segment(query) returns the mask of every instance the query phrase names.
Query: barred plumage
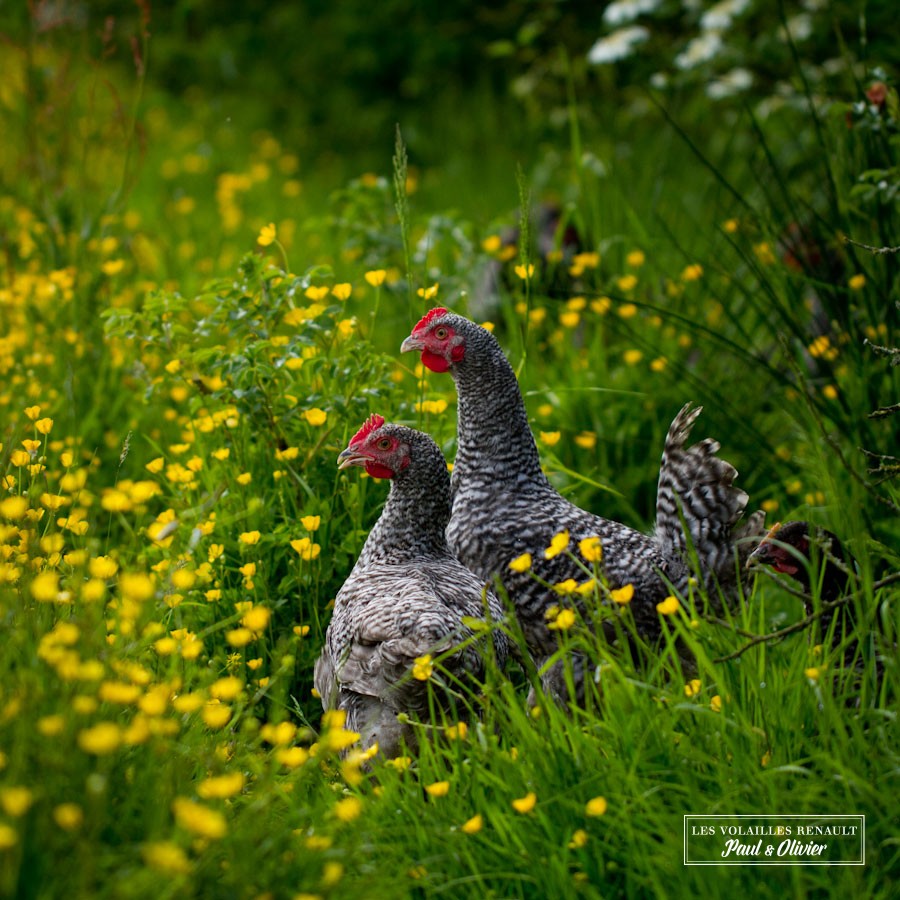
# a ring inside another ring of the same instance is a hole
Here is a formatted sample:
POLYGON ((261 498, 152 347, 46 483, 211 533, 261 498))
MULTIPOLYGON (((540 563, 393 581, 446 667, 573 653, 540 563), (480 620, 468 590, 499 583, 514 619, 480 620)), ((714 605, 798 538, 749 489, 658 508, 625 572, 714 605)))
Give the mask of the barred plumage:
POLYGON ((419 350, 426 367, 451 373, 458 389, 458 448, 452 477, 453 513, 448 529, 449 544, 462 562, 484 579, 499 576, 513 601, 532 655, 541 662, 558 647, 555 633, 547 628, 545 613, 560 598, 540 584, 584 579, 584 574, 564 553, 548 561, 543 554, 555 534, 568 529, 572 542, 598 535, 602 545, 604 574, 612 587, 635 586, 631 607, 638 632, 652 640, 660 634, 660 618, 655 606, 674 589, 685 592, 692 572, 690 553, 696 553, 700 575, 710 586, 732 591, 740 570, 735 543, 747 534, 762 533, 763 513, 755 513, 741 530, 734 528, 746 507, 747 495, 733 486, 737 470, 716 456, 720 445, 708 439, 688 448, 686 442, 700 410, 685 406, 670 427, 660 472, 657 526, 652 536, 584 511, 566 500, 554 489, 543 472, 515 374, 493 335, 471 321, 442 309, 430 312, 404 342, 402 350, 419 350), (509 562, 527 551, 533 557, 532 573, 510 571, 509 562))
MULTIPOLYGON (((362 465, 374 476, 392 479, 388 500, 353 569, 338 594, 322 653, 316 664, 314 681, 325 709, 339 708, 347 712, 346 728, 361 733, 364 748, 376 741, 383 755, 398 755, 403 742, 412 749, 416 746, 415 729, 396 720, 399 712, 422 716, 428 713, 428 685, 411 674, 417 659, 439 654, 474 635, 462 622, 463 618, 501 620, 503 610, 493 593, 449 551, 445 531, 450 515, 450 486, 446 463, 434 440, 419 432, 372 417, 339 456, 341 466, 362 465)), ((453 652, 440 664, 463 683, 478 683, 484 678, 484 639, 453 652)), ((436 701, 453 717, 465 717, 465 709, 438 688, 435 692, 436 701)), ((493 651, 502 665, 509 647, 504 633, 493 631, 493 651)))

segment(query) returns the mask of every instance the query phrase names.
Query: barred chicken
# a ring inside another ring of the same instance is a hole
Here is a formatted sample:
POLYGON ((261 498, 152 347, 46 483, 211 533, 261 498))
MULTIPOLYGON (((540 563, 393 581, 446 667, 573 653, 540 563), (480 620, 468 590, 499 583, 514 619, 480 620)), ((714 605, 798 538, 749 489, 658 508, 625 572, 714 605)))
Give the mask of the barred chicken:
MULTIPOLYGON (((769 566, 779 573, 787 575, 798 583, 805 594, 804 609, 807 615, 814 614, 813 586, 823 602, 833 602, 848 592, 851 559, 836 536, 825 528, 813 526, 804 521, 791 521, 773 527, 749 557, 748 563, 769 566)), ((852 625, 852 603, 826 611, 818 619, 819 634, 827 632, 836 614, 840 617, 833 636, 836 643, 852 625)))
POLYGON ((347 729, 360 733, 363 747, 377 743, 382 754, 396 757, 404 744, 411 750, 417 746, 415 729, 397 714, 425 717, 429 712, 429 681, 434 685, 434 701, 454 720, 466 717, 467 711, 458 689, 460 684, 474 687, 485 678, 486 654, 492 652, 500 666, 508 653, 508 639, 498 628, 476 640, 464 619, 500 622, 503 612, 497 597, 485 589, 484 581, 465 568, 449 550, 445 530, 451 515, 450 481, 445 460, 435 442, 426 435, 372 415, 338 456, 339 467, 362 466, 370 476, 391 479, 389 497, 349 577, 338 592, 323 651, 315 666, 314 682, 325 709, 344 709, 347 729), (439 670, 434 658, 447 652, 439 670))
POLYGON ((814 594, 818 594, 823 603, 830 604, 840 600, 844 601, 824 610, 816 620, 810 634, 810 641, 814 646, 819 645, 830 636, 830 655, 826 657, 829 666, 833 667, 836 682, 841 673, 850 672, 853 680, 844 697, 848 706, 859 708, 866 693, 863 683, 868 682, 872 697, 877 697, 883 685, 886 658, 896 658, 897 646, 886 639, 880 616, 876 615, 863 624, 857 621, 855 604, 849 594, 855 584, 853 578, 858 569, 855 561, 836 536, 830 530, 802 521, 791 521, 773 527, 750 556, 748 562, 752 565, 766 565, 796 581, 804 593, 803 605, 807 617, 815 612, 814 594))
MULTIPOLYGON (((584 511, 561 496, 543 472, 515 373, 492 334, 465 318, 436 307, 418 323, 400 349, 420 352, 423 364, 434 372, 451 372, 458 391, 458 447, 452 477, 453 510, 447 534, 450 546, 462 562, 482 579, 498 577, 513 603, 531 654, 540 665, 559 647, 556 632, 547 627, 546 611, 561 601, 557 593, 546 587, 571 579, 582 582, 586 575, 566 552, 544 558, 554 536, 567 531, 571 552, 587 537, 600 538, 603 572, 611 588, 633 585, 632 613, 638 634, 651 641, 661 634, 660 615, 655 606, 675 590, 686 594, 690 577, 696 573, 705 583, 715 603, 735 593, 751 548, 748 537, 762 534, 764 514, 756 511, 741 528, 738 524, 749 497, 733 485, 737 470, 716 455, 720 445, 709 438, 688 448, 687 441, 700 409, 685 405, 668 430, 659 478, 656 528, 650 535, 584 511), (508 564, 526 553, 531 555, 531 571, 513 571, 508 564)), ((584 660, 572 658, 576 702, 583 694, 584 660)), ((545 688, 560 698, 569 694, 561 685, 545 678, 545 688)))

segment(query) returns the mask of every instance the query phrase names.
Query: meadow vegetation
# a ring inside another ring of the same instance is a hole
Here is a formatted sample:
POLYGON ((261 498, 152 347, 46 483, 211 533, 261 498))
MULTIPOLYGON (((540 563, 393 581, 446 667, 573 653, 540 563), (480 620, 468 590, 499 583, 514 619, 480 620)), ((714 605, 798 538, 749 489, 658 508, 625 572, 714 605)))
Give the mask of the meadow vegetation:
MULTIPOLYGON (((584 4, 499 4, 493 17, 461 1, 434 23, 437 47, 411 57, 399 107, 383 103, 403 48, 389 42, 378 61, 357 41, 362 76, 328 79, 329 41, 295 64, 301 80, 318 64, 323 90, 298 89, 297 115, 273 65, 217 87, 215 62, 231 47, 237 69, 260 56, 260 36, 222 11, 222 25, 183 69, 191 17, 161 21, 145 2, 116 18, 61 16, 39 2, 0 21, 0 615, 6 634, 0 660, 0 895, 23 897, 674 897, 708 895, 891 897, 900 870, 897 635, 900 529, 897 457, 900 148, 896 58, 863 18, 834 24, 815 2, 778 14, 754 11, 750 39, 735 25, 746 3, 713 29, 678 4, 644 3, 643 35, 621 35, 623 1, 585 37, 584 4), (688 399, 705 406, 696 437, 714 436, 767 520, 810 519, 835 531, 854 556, 855 667, 844 666, 844 647, 810 643, 808 629, 745 646, 804 617, 799 598, 764 574, 723 622, 705 615, 700 593, 664 610, 666 641, 641 667, 608 651, 574 617, 559 628, 562 646, 588 652, 601 675, 596 710, 524 704, 531 673, 491 671, 470 724, 442 723, 416 757, 372 759, 314 695, 311 676, 333 601, 386 497, 386 484, 335 468, 336 456, 370 412, 429 431, 453 460, 456 398, 451 383, 398 353, 401 340, 426 309, 440 304, 489 322, 518 370, 541 454, 554 485, 585 508, 647 530, 652 527, 659 456, 668 423, 688 399), (698 813, 865 813, 866 866, 683 867, 682 815, 698 813), (542 253, 528 211, 552 201, 561 211, 553 248, 542 253), (483 69, 427 100, 427 86, 476 61, 483 69), (691 648, 699 671, 683 673, 676 640, 691 648), (482 23, 480 40, 459 38, 467 15, 482 23), (571 225, 580 245, 567 253, 560 238, 571 225)), ((287 25, 329 35, 326 19, 304 22, 274 3, 287 25)), ((275 60, 290 57, 276 20, 267 19, 275 60)), ((358 17, 334 17, 335 34, 351 36, 358 17)), ((371 42, 390 32, 376 16, 371 42)))

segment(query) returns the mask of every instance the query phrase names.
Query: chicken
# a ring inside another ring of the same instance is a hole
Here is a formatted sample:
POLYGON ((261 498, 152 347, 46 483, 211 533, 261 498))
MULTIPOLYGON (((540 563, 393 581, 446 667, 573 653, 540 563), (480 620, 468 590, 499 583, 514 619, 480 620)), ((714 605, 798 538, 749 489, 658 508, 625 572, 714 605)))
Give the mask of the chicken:
POLYGON ((773 527, 750 556, 748 564, 771 566, 776 572, 787 575, 799 584, 804 594, 803 604, 807 617, 816 611, 815 594, 826 604, 836 604, 825 608, 816 620, 809 638, 819 654, 822 642, 831 635, 828 666, 834 668, 836 684, 843 673, 850 673, 851 680, 845 689, 844 698, 847 706, 860 707, 867 692, 863 687, 867 683, 872 696, 877 697, 882 687, 885 668, 884 659, 896 657, 897 646, 887 639, 878 613, 863 623, 857 621, 855 604, 849 594, 853 589, 857 563, 831 531, 804 521, 790 521, 773 527))
MULTIPOLYGON (((514 371, 491 333, 465 318, 438 307, 421 319, 400 349, 420 352, 423 365, 435 372, 451 372, 458 390, 458 446, 452 478, 453 513, 448 529, 449 544, 461 561, 481 578, 499 577, 514 606, 531 655, 542 664, 558 647, 556 632, 548 627, 546 611, 561 601, 557 593, 546 587, 572 579, 583 583, 585 573, 567 552, 544 558, 554 536, 566 531, 573 553, 584 538, 600 538, 603 573, 612 589, 633 585, 634 593, 630 606, 638 634, 652 641, 661 634, 660 615, 655 606, 675 590, 686 595, 694 568, 690 559, 696 554, 699 572, 715 605, 734 592, 751 548, 744 539, 762 532, 764 513, 754 513, 743 528, 737 526, 749 498, 733 485, 737 470, 716 456, 720 445, 709 439, 687 448, 690 430, 701 410, 685 406, 674 420, 667 436, 659 480, 656 530, 649 535, 584 511, 561 496, 545 477, 514 371), (532 571, 513 572, 508 563, 527 553, 532 557, 532 571)), ((573 678, 580 697, 583 661, 575 657, 573 678)), ((545 680, 545 686, 558 696, 567 693, 545 680)))
MULTIPOLYGON (((847 593, 850 576, 849 557, 838 538, 831 532, 803 521, 792 521, 774 526, 748 558, 750 564, 771 566, 775 571, 787 575, 798 582, 805 595, 804 608, 807 615, 813 614, 814 608, 812 583, 822 601, 831 603, 847 593), (810 537, 811 526, 815 533, 810 537)), ((826 633, 836 613, 841 617, 834 634, 836 643, 851 625, 852 604, 845 604, 837 609, 828 610, 820 617, 818 626, 822 633, 826 633)))
MULTIPOLYGON (((844 548, 838 538, 825 528, 817 528, 812 542, 809 534, 810 524, 804 521, 792 521, 774 526, 751 554, 748 561, 757 564, 768 565, 798 581, 806 595, 811 593, 810 575, 815 575, 819 595, 823 601, 835 601, 846 592, 850 573, 844 548), (824 561, 824 565, 818 568, 811 568, 812 543, 818 548, 816 554, 819 561, 824 561)), ((810 597, 805 602, 807 614, 813 612, 810 597)))
POLYGON ((445 531, 450 517, 450 481, 444 457, 431 437, 372 415, 338 456, 339 467, 362 466, 370 476, 391 479, 389 497, 349 576, 338 592, 323 651, 315 666, 314 682, 325 709, 345 710, 347 729, 360 733, 364 749, 377 742, 381 754, 396 757, 404 744, 414 750, 417 744, 415 729, 397 717, 401 713, 423 718, 429 715, 429 683, 434 684, 434 701, 453 721, 468 717, 464 697, 458 689, 460 685, 476 686, 485 676, 486 654, 492 651, 501 666, 508 652, 508 639, 498 628, 474 641, 474 620, 498 623, 504 617, 500 603, 483 582, 457 560, 448 547, 445 531))

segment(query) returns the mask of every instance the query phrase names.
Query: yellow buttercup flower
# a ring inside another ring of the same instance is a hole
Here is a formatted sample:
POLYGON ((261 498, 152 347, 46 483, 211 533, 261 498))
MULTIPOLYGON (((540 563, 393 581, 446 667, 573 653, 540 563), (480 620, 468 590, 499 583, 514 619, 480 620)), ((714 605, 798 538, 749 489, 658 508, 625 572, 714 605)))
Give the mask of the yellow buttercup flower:
POLYGON ((279 746, 286 747, 295 739, 297 730, 296 725, 286 720, 277 724, 269 723, 265 723, 260 730, 260 735, 263 740, 274 746, 279 746))
POLYGON ((421 681, 427 681, 433 673, 434 669, 431 654, 426 654, 416 658, 412 669, 412 673, 414 678, 421 681))
POLYGON ((533 791, 528 793, 523 797, 512 800, 511 804, 515 811, 521 814, 525 814, 531 812, 534 808, 536 804, 536 795, 533 791))
POLYGON ((115 751, 119 746, 122 740, 122 734, 119 726, 111 722, 99 722, 93 726, 82 730, 79 734, 77 739, 79 747, 86 752, 95 755, 106 755, 115 751))
POLYGON ((318 427, 324 424, 327 419, 327 413, 323 410, 319 408, 312 408, 302 412, 302 416, 312 427, 318 427))
POLYGON ((302 747, 296 746, 286 748, 280 748, 275 751, 275 759, 282 765, 290 769, 294 769, 304 764, 309 758, 309 751, 302 747))
POLYGON ((247 646, 254 638, 254 634, 247 628, 242 627, 225 632, 226 641, 233 647, 238 648, 247 646))
POLYGON ((271 612, 267 607, 257 605, 250 608, 243 616, 241 620, 241 624, 256 634, 263 632, 267 627, 271 617, 271 612))
POLYGON ((243 790, 245 783, 245 775, 239 771, 222 775, 206 778, 197 785, 197 795, 203 799, 226 799, 237 795, 243 790))
POLYGON ((185 852, 181 847, 171 841, 161 841, 145 844, 142 849, 142 854, 144 861, 148 867, 169 874, 186 874, 191 871, 192 865, 185 852))
POLYGON ((483 816, 480 814, 476 814, 460 826, 460 831, 468 835, 477 834, 483 827, 483 816))
POLYGON ((567 608, 559 611, 553 621, 549 623, 547 627, 552 630, 558 630, 562 631, 570 629, 576 623, 576 613, 571 609, 567 608))
POLYGON ((661 602, 656 605, 656 609, 660 614, 670 616, 675 614, 682 607, 676 596, 670 595, 661 602))
POLYGON ((460 722, 456 724, 448 726, 444 732, 446 737, 451 740, 463 740, 467 737, 468 731, 468 726, 466 722, 460 722))
POLYGON ((511 570, 518 573, 522 573, 531 569, 532 565, 532 558, 530 553, 524 553, 523 554, 511 561, 508 565, 511 570))
POLYGON ((588 834, 586 830, 582 829, 577 829, 573 834, 572 838, 568 844, 568 849, 579 849, 584 847, 588 841, 588 834))
POLYGON ((357 796, 343 798, 335 804, 334 811, 334 815, 339 821, 346 822, 351 822, 361 815, 363 807, 362 801, 357 796))
POLYGON ((616 589, 610 590, 610 598, 616 603, 620 605, 626 605, 632 601, 634 594, 634 588, 633 584, 628 584, 616 589))
POLYGON ((78 805, 74 803, 63 803, 56 806, 53 810, 53 817, 58 827, 66 831, 75 831, 82 825, 84 818, 84 814, 82 808, 78 805))
POLYGON ((304 292, 305 297, 315 302, 318 302, 326 298, 330 290, 327 286, 309 286, 304 292))
POLYGON ((553 586, 555 592, 565 596, 578 592, 579 588, 578 582, 570 578, 558 583, 553 586))
POLYGON ((270 222, 261 229, 257 238, 257 242, 261 247, 266 247, 272 244, 276 239, 277 232, 275 224, 270 222))
POLYGON ((552 539, 549 547, 545 548, 544 555, 545 559, 549 560, 554 558, 564 551, 569 546, 570 540, 569 531, 566 529, 556 534, 552 539))
POLYGON ((38 602, 52 603, 58 599, 59 595, 59 590, 58 577, 56 573, 51 571, 45 571, 36 576, 32 581, 30 587, 32 595, 38 602))
POLYGON ((225 704, 221 704, 216 701, 212 701, 204 705, 201 716, 205 725, 214 730, 222 728, 230 721, 232 712, 231 707, 225 704))
POLYGON ((534 274, 535 268, 533 264, 528 264, 527 266, 523 265, 519 265, 515 266, 515 272, 518 277, 523 280, 527 280, 532 278, 534 274))
POLYGON ((597 268, 600 263, 600 254, 594 251, 576 253, 573 259, 573 264, 583 268, 597 268))
POLYGON ((237 698, 243 689, 244 685, 241 679, 234 676, 224 676, 211 684, 209 688, 209 693, 212 698, 219 700, 229 701, 237 698))
POLYGON ((28 501, 25 497, 19 496, 10 496, 0 501, 0 516, 13 520, 21 519, 29 509, 28 501))
POLYGON ((29 788, 21 786, 11 786, 0 789, 0 805, 8 816, 15 818, 22 817, 30 808, 34 799, 33 793, 29 788))
POLYGON ((217 839, 223 837, 227 831, 227 825, 224 815, 220 812, 183 797, 177 797, 172 804, 172 809, 177 824, 194 834, 207 839, 217 839))
POLYGON ((639 267, 645 263, 645 255, 643 251, 639 250, 633 250, 626 255, 626 264, 632 267, 639 267))
POLYGON ((603 555, 601 540, 598 536, 590 536, 579 541, 579 550, 583 558, 590 563, 597 563, 602 561, 603 555))
POLYGON ((321 546, 317 543, 312 542, 308 537, 304 537, 290 541, 291 547, 300 555, 301 559, 308 561, 316 559, 320 554, 321 550, 321 546))

